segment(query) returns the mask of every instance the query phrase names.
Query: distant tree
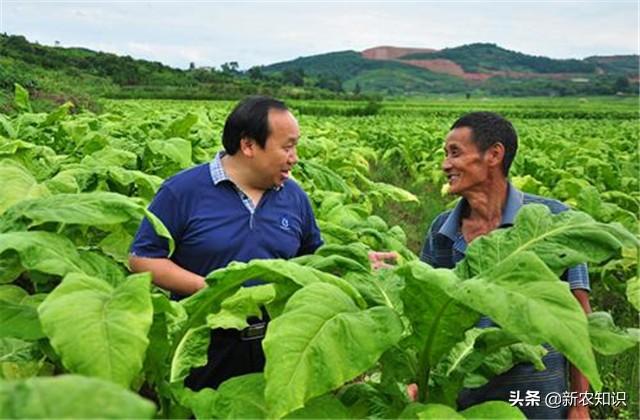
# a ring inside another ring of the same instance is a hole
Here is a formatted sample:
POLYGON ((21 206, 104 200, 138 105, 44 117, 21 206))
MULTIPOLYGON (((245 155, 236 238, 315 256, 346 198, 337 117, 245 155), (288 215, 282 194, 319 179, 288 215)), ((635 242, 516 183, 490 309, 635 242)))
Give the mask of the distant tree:
POLYGON ((355 95, 359 95, 361 92, 361 87, 359 83, 357 82, 354 88, 353 92, 355 95))
POLYGON ((248 77, 253 81, 256 81, 263 80, 266 78, 260 66, 252 66, 247 72, 248 77))
POLYGON ((334 74, 329 74, 323 73, 319 75, 318 80, 316 84, 317 87, 335 92, 343 92, 342 82, 340 80, 338 76, 334 74))
POLYGON ((190 62, 189 67, 189 69, 190 71, 195 70, 196 67, 194 62, 190 62))
POLYGON ((626 76, 619 76, 615 81, 614 86, 614 90, 617 92, 625 92, 629 89, 630 85, 629 81, 626 76))
POLYGON ((304 86, 304 78, 305 74, 303 69, 299 68, 293 69, 285 69, 282 73, 283 83, 296 86, 304 86))
POLYGON ((222 64, 221 67, 222 72, 229 75, 237 75, 239 72, 239 66, 238 62, 234 61, 230 61, 232 62, 227 62, 222 64))

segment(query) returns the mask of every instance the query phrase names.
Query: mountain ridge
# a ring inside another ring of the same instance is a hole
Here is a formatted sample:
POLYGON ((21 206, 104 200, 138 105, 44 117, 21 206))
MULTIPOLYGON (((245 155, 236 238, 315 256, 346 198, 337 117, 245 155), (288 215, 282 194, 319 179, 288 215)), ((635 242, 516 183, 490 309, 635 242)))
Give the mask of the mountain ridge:
POLYGON ((385 92, 393 94, 411 94, 412 89, 427 93, 447 93, 447 88, 430 82, 450 83, 453 91, 481 89, 495 91, 497 85, 502 85, 498 90, 503 94, 509 94, 503 85, 514 85, 520 81, 537 85, 548 85, 547 94, 554 90, 561 94, 603 93, 603 89, 594 85, 616 84, 621 92, 638 81, 638 55, 620 55, 592 56, 581 59, 558 59, 527 54, 503 48, 493 43, 474 43, 456 47, 440 49, 413 47, 402 47, 386 45, 369 48, 359 52, 354 50, 324 53, 272 64, 262 67, 266 72, 301 71, 308 75, 332 74, 348 87, 358 87, 366 92, 385 92), (379 80, 392 80, 391 73, 404 82, 396 83, 383 87, 379 80), (594 84, 593 89, 584 84, 594 84), (412 71, 407 68, 412 67, 418 71, 412 71), (407 85, 406 80, 414 81, 407 85))

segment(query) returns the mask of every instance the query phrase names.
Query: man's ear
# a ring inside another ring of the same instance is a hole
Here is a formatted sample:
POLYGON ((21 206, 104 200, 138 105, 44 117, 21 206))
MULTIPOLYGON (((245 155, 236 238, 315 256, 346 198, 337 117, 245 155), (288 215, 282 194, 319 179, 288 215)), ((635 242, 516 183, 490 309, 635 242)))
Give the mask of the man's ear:
POLYGON ((491 166, 502 166, 502 163, 505 157, 505 148, 503 144, 499 142, 492 144, 485 153, 487 159, 487 163, 491 166))
POLYGON ((252 158, 255 154, 255 150, 257 146, 257 143, 252 139, 248 137, 243 137, 240 141, 240 151, 245 157, 252 158))

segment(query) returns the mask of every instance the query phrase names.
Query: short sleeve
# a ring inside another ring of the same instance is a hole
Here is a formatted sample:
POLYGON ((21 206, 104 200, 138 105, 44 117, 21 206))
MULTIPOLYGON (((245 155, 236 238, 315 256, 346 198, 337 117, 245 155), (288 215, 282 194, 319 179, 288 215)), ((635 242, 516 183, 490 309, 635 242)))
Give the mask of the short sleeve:
POLYGON ((582 263, 567 269, 563 276, 563 277, 569 284, 571 290, 582 289, 590 291, 590 284, 588 272, 588 268, 586 263, 582 263))
POLYGON ((305 255, 314 253, 324 242, 321 237, 320 231, 317 225, 317 223, 311 204, 307 195, 303 193, 302 206, 302 212, 304 220, 304 229, 302 241, 297 256, 305 255))
POLYGON ((435 238, 435 234, 440 228, 443 223, 444 219, 441 214, 433 220, 428 230, 425 238, 424 243, 420 256, 420 260, 432 266, 433 267, 437 267, 436 260, 436 253, 438 249, 435 238))
MULTIPOLYGON (((186 215, 180 214, 178 202, 175 196, 167 186, 163 185, 154 198, 148 209, 164 223, 177 244, 186 215)), ((150 258, 167 258, 169 255, 169 247, 167 239, 161 237, 156 234, 150 222, 145 217, 141 222, 130 249, 130 254, 134 256, 150 258)))

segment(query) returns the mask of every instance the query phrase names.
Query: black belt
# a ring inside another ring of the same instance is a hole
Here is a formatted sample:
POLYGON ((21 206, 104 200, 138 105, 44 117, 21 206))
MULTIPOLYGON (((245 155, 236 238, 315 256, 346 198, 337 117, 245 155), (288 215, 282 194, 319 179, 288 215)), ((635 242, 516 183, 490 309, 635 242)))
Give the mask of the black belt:
POLYGON ((240 337, 242 341, 248 341, 260 339, 264 338, 266 332, 267 326, 267 322, 261 322, 249 325, 248 327, 240 331, 240 337))

